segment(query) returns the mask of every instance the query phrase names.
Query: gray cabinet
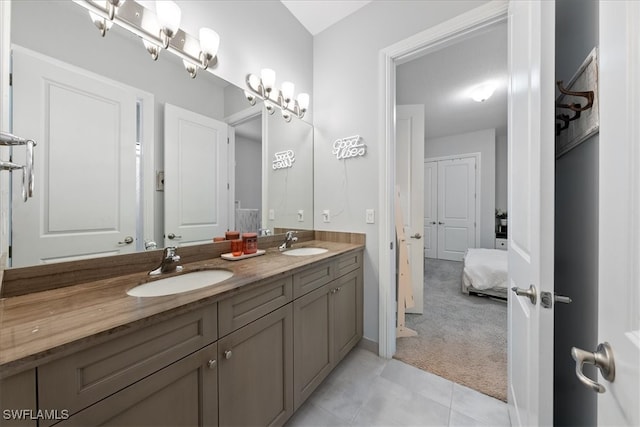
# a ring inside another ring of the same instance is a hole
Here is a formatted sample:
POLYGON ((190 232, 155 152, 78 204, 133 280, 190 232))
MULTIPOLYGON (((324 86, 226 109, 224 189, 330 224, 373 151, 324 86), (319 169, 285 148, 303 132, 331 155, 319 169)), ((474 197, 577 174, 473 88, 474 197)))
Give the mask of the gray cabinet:
POLYGON ((282 425, 293 413, 292 381, 293 383, 292 307, 290 303, 218 340, 219 374, 218 384, 219 390, 219 416, 220 426, 261 426, 282 425))
POLYGON ((217 344, 214 343, 178 361, 75 414, 68 419, 56 425, 61 426, 112 426, 116 427, 135 426, 218 426, 217 365, 217 344))
POLYGON ((294 313, 294 402, 296 411, 329 373, 358 342, 363 335, 362 311, 363 307, 362 296, 363 289, 360 253, 357 257, 349 255, 340 258, 336 261, 337 267, 334 271, 345 274, 323 286, 295 300, 293 305, 294 313))
POLYGON ((0 380, 0 425, 10 427, 34 426, 38 425, 35 418, 36 414, 36 374, 35 369, 32 369, 0 380))

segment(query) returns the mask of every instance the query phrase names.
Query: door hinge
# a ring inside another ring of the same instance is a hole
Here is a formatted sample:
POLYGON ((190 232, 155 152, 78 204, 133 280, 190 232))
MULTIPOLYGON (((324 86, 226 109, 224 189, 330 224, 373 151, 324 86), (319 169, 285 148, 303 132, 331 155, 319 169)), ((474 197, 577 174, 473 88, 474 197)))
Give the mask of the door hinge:
POLYGON ((228 182, 227 184, 227 188, 229 191, 230 187, 230 185, 228 182))
POLYGON ((9 73, 9 86, 12 86, 12 79, 13 73, 9 73))
POLYGON ((393 250, 393 242, 390 242, 390 250, 393 250))
POLYGON ((12 258, 12 246, 10 246, 12 245, 8 246, 8 257, 11 258, 12 258))
POLYGON ((230 144, 230 140, 231 139, 227 138, 227 144, 230 144))

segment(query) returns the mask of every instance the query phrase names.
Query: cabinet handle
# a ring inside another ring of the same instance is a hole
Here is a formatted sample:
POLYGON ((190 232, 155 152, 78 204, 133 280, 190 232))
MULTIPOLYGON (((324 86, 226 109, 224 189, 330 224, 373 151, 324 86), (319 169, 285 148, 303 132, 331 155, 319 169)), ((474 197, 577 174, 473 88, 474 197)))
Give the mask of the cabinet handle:
POLYGON ((224 350, 224 355, 225 359, 230 359, 232 356, 232 351, 230 350, 226 350, 225 352, 224 350))
POLYGON ((216 366, 216 362, 217 363, 215 359, 212 359, 207 362, 207 366, 211 369, 212 369, 216 366))

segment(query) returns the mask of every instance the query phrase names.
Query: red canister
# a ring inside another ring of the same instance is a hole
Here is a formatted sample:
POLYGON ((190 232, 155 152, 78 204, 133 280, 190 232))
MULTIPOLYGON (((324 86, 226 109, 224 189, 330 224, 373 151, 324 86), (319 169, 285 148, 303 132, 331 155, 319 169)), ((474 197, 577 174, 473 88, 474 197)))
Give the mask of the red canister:
POLYGON ((243 247, 243 254, 252 254, 257 252, 257 233, 242 233, 243 247))
POLYGON ((226 231, 225 234, 225 239, 228 240, 233 240, 240 239, 240 233, 237 231, 226 231))

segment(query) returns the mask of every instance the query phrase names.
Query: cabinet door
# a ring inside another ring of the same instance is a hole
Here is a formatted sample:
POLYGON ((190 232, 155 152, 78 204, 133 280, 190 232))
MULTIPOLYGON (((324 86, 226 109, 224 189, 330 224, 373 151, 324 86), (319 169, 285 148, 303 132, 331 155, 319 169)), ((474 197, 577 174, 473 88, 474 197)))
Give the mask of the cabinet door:
POLYGON ((219 373, 219 416, 220 426, 261 426, 282 425, 293 414, 293 370, 292 319, 293 315, 292 304, 289 304, 251 323, 221 339, 218 343, 219 373))
POLYGON ((36 413, 36 374, 34 369, 32 369, 0 380, 0 426, 37 426, 37 421, 34 417, 36 413))
POLYGON ((217 344, 214 343, 184 358, 81 411, 57 425, 62 426, 218 426, 217 377, 217 344))
POLYGON ((340 278, 331 284, 331 296, 332 300, 334 321, 333 328, 335 363, 337 364, 358 342, 361 338, 363 333, 362 292, 362 270, 358 269, 340 278))
POLYGON ((294 315, 294 406, 296 411, 329 373, 333 366, 333 339, 331 333, 333 329, 333 318, 331 314, 331 300, 330 285, 326 285, 321 288, 309 293, 295 301, 293 305, 294 315))

